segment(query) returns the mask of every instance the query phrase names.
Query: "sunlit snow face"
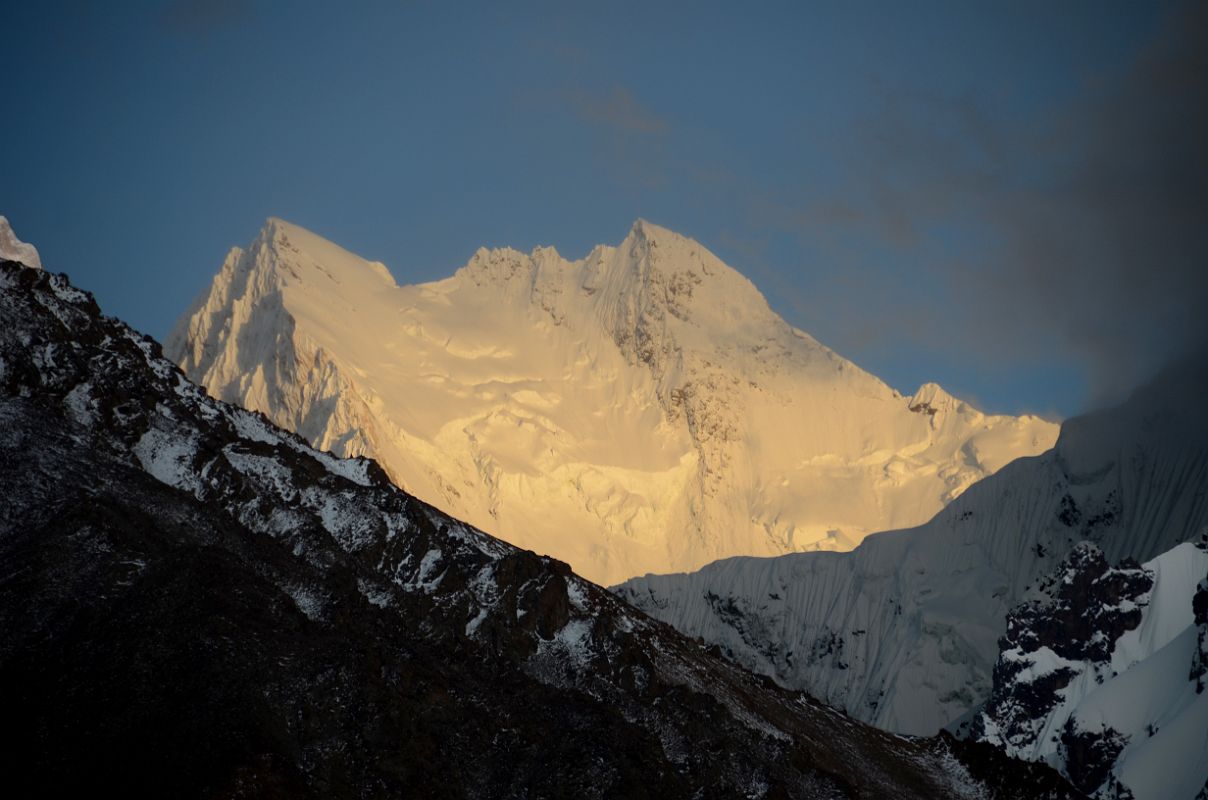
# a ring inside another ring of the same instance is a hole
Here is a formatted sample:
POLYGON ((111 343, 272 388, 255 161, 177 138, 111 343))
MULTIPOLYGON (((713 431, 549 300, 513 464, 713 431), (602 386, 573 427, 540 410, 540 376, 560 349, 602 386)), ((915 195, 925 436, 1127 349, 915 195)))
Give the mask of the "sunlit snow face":
POLYGON ((696 242, 640 219, 619 246, 597 246, 583 260, 569 261, 553 250, 481 250, 450 279, 399 288, 384 270, 290 223, 274 218, 247 251, 234 249, 198 307, 182 318, 166 349, 189 374, 225 398, 260 410, 321 448, 373 456, 409 491, 513 543, 557 556, 593 580, 611 584, 637 574, 693 569, 720 557, 855 547, 867 533, 921 523, 972 484, 1018 455, 1039 452, 1053 443, 1057 427, 1034 418, 988 417, 930 383, 907 399, 776 315, 753 284, 696 242))

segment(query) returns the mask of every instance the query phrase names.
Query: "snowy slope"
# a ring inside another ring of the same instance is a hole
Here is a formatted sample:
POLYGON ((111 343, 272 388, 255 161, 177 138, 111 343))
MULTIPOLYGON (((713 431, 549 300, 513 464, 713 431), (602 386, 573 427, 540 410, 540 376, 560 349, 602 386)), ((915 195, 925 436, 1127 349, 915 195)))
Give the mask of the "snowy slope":
POLYGON ((947 738, 909 741, 857 723, 815 701, 749 674, 571 572, 564 564, 502 543, 403 493, 371 460, 339 460, 251 412, 212 399, 163 357, 156 342, 101 314, 93 298, 59 276, 0 260, 0 559, 0 718, 10 732, 5 786, 12 796, 82 796, 103 785, 121 797, 480 798, 555 797, 766 798, 1070 798, 1078 796, 1050 769, 1011 761, 991 748, 947 738))
POLYGON ((695 573, 636 578, 617 588, 622 597, 685 632, 719 644, 743 664, 846 709, 852 716, 898 732, 929 733, 963 716, 987 698, 1007 611, 1081 539, 1096 543, 1113 564, 1128 556, 1143 562, 1201 533, 1208 524, 1208 421, 1201 404, 1208 391, 1208 360, 1201 358, 1169 371, 1120 407, 1066 421, 1055 449, 1038 457, 1020 459, 970 488, 923 527, 870 536, 854 552, 795 554, 773 559, 735 558, 712 564, 695 573))
POLYGON ((1204 544, 1184 543, 1140 566, 1133 563, 1112 569, 1093 544, 1076 548, 1043 588, 1043 596, 1011 611, 996 668, 991 699, 973 724, 974 737, 998 746, 1014 757, 1053 764, 1084 792, 1100 797, 1130 796, 1138 800, 1193 800, 1208 782, 1208 696, 1197 673, 1200 641, 1208 627, 1208 620, 1197 621, 1192 605, 1198 592, 1208 590, 1208 550, 1204 544))
POLYGON ((695 242, 640 220, 618 247, 597 246, 586 258, 569 262, 552 249, 480 251, 452 277, 432 284, 398 287, 382 264, 365 261, 294 225, 271 219, 249 250, 233 249, 210 288, 184 316, 167 344, 167 354, 216 396, 265 413, 321 448, 376 457, 400 486, 517 545, 555 555, 598 582, 613 582, 650 571, 686 570, 735 554, 769 555, 812 550, 848 550, 873 531, 921 523, 976 481, 1020 455, 1040 453, 1053 443, 1057 427, 1034 417, 988 417, 930 383, 906 398, 779 318, 752 284, 695 242))

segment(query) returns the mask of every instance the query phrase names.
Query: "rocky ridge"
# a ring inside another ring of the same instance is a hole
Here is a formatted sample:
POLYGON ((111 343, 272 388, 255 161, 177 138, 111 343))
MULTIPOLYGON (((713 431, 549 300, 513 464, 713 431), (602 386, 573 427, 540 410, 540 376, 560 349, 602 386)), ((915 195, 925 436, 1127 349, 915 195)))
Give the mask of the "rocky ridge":
POLYGON ((866 727, 799 693, 786 692, 722 659, 573 574, 565 565, 489 537, 404 493, 369 459, 340 460, 273 426, 262 416, 213 400, 163 357, 156 342, 101 314, 92 298, 57 275, 2 262, 0 271, 0 477, 7 496, 0 517, 0 677, 9 688, 0 701, 0 718, 14 732, 9 786, 17 795, 77 793, 102 785, 125 796, 454 797, 1068 797, 1074 795, 1051 770, 1016 765, 985 749, 949 740, 907 740, 866 727))
POLYGON ((1093 797, 1144 800, 1192 800, 1208 783, 1208 701, 1198 676, 1205 623, 1199 604, 1208 580, 1208 545, 1185 543, 1143 565, 1128 560, 1113 568, 1096 546, 1082 542, 1037 589, 1036 596, 1010 611, 995 668, 990 699, 972 723, 972 737, 999 747, 1014 757, 1051 763, 1082 790, 1093 797))

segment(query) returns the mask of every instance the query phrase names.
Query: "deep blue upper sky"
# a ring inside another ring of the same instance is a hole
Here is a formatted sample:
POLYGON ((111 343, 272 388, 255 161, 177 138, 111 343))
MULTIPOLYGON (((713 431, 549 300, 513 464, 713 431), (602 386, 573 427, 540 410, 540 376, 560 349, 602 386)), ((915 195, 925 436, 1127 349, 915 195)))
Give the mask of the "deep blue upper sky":
MULTIPOLYGON (((5 43, 4 122, 0 139, 0 207, 20 237, 39 246, 45 264, 95 293, 104 309, 161 338, 217 269, 228 247, 249 242, 268 215, 282 216, 388 266, 401 283, 448 276, 480 246, 554 246, 571 258, 620 239, 638 216, 695 237, 753 280, 786 318, 906 392, 932 379, 992 410, 1071 414, 1090 403, 1103 368, 1102 341, 1078 342, 1081 327, 1055 323, 1081 284, 1096 284, 1097 256, 1068 245, 1062 230, 1118 230, 1095 203, 1118 187, 1098 188, 1085 154, 1100 147, 1106 164, 1136 143, 1084 143, 1083 130, 1115 129, 1113 113, 1134 117, 1147 58, 1165 58, 1175 8, 1143 3, 596 3, 322 3, 192 0, 172 3, 4 3, 0 18, 5 43), (1086 267, 1065 277, 1070 258, 1086 267)), ((1135 135, 1160 149, 1161 126, 1135 135)))

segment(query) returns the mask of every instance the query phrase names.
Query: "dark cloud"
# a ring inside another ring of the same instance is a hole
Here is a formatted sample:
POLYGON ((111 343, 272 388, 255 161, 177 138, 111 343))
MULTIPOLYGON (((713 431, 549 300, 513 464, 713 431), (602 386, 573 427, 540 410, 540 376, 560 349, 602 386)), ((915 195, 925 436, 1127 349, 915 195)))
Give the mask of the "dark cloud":
POLYGON ((165 27, 179 33, 198 35, 205 35, 238 26, 250 18, 252 11, 252 0, 177 0, 169 5, 163 14, 162 20, 165 27))
POLYGON ((1043 291, 1047 311, 1063 323, 1059 331, 1090 360, 1101 388, 1111 390, 1144 377, 1170 358, 1208 338, 1208 120, 1208 5, 1176 19, 1135 63, 1117 92, 1103 92, 1094 101, 1064 117, 1038 149, 1038 158, 1051 164, 1052 185, 1007 195, 998 205, 1010 228, 1003 256, 1007 266, 994 289, 1003 292, 1006 282, 1043 291))
MULTIPOLYGON (((783 226, 817 238, 841 230, 862 232, 900 250, 915 249, 953 300, 943 314, 958 321, 962 336, 946 346, 982 350, 989 356, 1021 360, 1040 351, 1063 350, 1086 367, 1099 401, 1113 399, 1183 353, 1208 339, 1208 5, 1174 13, 1145 49, 1119 73, 1092 80, 1080 101, 1054 112, 1030 131, 992 123, 974 98, 941 98, 913 92, 885 91, 882 112, 865 126, 859 165, 852 168, 856 192, 804 205, 773 204, 783 226)), ((898 307, 880 321, 931 346, 950 333, 927 319, 934 307, 916 313, 898 307)))

